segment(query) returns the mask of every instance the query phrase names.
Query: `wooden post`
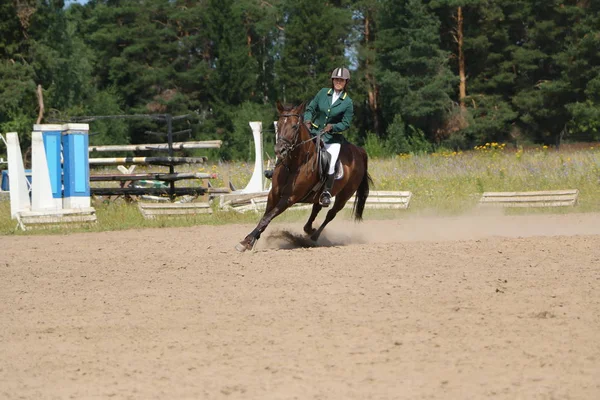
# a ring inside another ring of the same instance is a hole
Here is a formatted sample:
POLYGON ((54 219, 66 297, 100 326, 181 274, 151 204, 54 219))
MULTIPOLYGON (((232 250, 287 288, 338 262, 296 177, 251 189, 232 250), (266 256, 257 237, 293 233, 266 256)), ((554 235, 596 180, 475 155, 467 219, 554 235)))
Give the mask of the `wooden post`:
MULTIPOLYGON (((168 153, 171 158, 174 156, 173 145, 172 118, 172 115, 168 114, 166 116, 167 127, 168 141, 169 151, 168 153)), ((175 197, 175 182, 171 181, 169 186, 171 187, 169 192, 171 201, 174 201, 175 197)), ((169 173, 174 174, 175 172, 173 163, 169 167, 169 173)))
POLYGON ((465 60, 463 46, 464 42, 463 23, 463 17, 462 8, 460 5, 457 10, 457 18, 456 39, 458 47, 459 79, 460 77, 459 90, 459 101, 461 109, 465 110, 466 86, 465 60))
POLYGON ((43 97, 42 86, 38 83, 37 90, 37 95, 38 99, 39 109, 38 117, 36 121, 36 124, 41 124, 45 110, 43 97))

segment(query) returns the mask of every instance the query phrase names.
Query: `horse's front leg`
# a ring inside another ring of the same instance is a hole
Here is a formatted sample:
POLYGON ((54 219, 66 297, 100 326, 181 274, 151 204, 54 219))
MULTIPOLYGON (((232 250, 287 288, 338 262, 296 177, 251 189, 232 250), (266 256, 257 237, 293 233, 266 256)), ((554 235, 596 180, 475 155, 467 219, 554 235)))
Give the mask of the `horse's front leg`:
POLYGON ((314 229, 312 225, 318 214, 322 208, 322 207, 319 203, 315 203, 314 205, 313 203, 312 211, 309 218, 303 228, 304 232, 308 235, 312 235, 316 230, 314 229))
POLYGON ((262 233, 270 223, 272 219, 279 215, 289 207, 288 199, 284 197, 285 198, 280 198, 278 202, 271 208, 268 206, 263 216, 254 230, 249 234, 239 243, 235 247, 239 252, 243 252, 247 250, 251 250, 262 233))

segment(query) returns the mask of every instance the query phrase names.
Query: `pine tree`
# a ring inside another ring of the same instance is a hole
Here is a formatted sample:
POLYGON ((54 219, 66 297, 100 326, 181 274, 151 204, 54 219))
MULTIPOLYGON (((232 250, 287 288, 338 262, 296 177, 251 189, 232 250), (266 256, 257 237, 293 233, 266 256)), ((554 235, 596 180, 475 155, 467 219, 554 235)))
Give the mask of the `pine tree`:
POLYGON ((455 110, 451 124, 447 127, 451 132, 445 144, 451 147, 468 148, 487 142, 502 142, 509 139, 511 132, 511 124, 515 122, 518 116, 511 102, 514 90, 515 73, 508 48, 510 44, 509 33, 511 27, 506 18, 505 11, 502 7, 504 0, 437 0, 434 4, 442 22, 441 32, 442 46, 454 55, 450 58, 452 69, 460 78, 459 86, 454 91, 461 110, 455 110))
POLYGON ((46 116, 54 110, 64 110, 82 104, 88 97, 91 79, 91 70, 87 57, 87 49, 70 28, 62 0, 26 1, 3 3, 1 11, 7 15, 0 28, 7 31, 2 42, 2 59, 0 67, 2 71, 0 110, 0 123, 3 129, 16 130, 26 134, 24 142, 28 146, 28 134, 36 120, 46 116), (44 92, 44 106, 47 112, 44 116, 39 112, 36 91, 38 84, 44 92))
MULTIPOLYGON (((439 31, 440 23, 437 17, 422 0, 383 1, 380 16, 379 38, 377 44, 383 114, 387 123, 395 122, 409 125, 425 133, 429 140, 435 141, 447 118, 452 105, 451 96, 456 79, 447 66, 448 54, 441 50, 439 31)), ((391 127, 388 131, 407 132, 407 130, 391 127)), ((391 142, 400 143, 400 138, 390 138, 391 142)))
POLYGON ((258 102, 270 103, 276 98, 274 65, 275 59, 275 47, 281 22, 281 0, 274 0, 267 2, 260 0, 239 0, 234 3, 233 9, 235 14, 240 16, 246 37, 246 47, 248 56, 255 60, 257 69, 256 86, 252 95, 258 102))
POLYGON ((514 44, 508 46, 516 76, 515 81, 515 94, 512 101, 520 115, 517 123, 533 141, 549 144, 557 144, 570 118, 566 105, 576 99, 576 94, 569 86, 568 80, 564 79, 562 60, 566 57, 567 45, 577 36, 573 29, 583 10, 573 1, 529 1, 521 0, 506 6, 513 30, 511 40, 514 44))
POLYGON ((27 57, 28 50, 27 41, 27 34, 29 27, 30 12, 35 11, 33 7, 27 10, 21 10, 21 15, 14 2, 1 2, 0 7, 0 13, 3 17, 0 21, 0 128, 1 132, 16 131, 23 134, 31 130, 31 124, 34 120, 36 102, 35 93, 36 88, 34 79, 35 73, 27 57))
POLYGON ((572 35, 568 39, 565 47, 565 51, 556 57, 556 62, 562 69, 561 81, 573 92, 571 100, 565 106, 570 116, 566 129, 560 134, 567 134, 565 139, 579 141, 600 141, 600 3, 596 1, 579 1, 576 5, 577 9, 573 10, 576 14, 572 35))
POLYGON ((312 0, 285 0, 283 11, 284 20, 279 63, 277 69, 280 100, 291 103, 299 103, 303 101, 310 101, 321 87, 328 86, 331 72, 336 67, 348 65, 345 55, 346 43, 350 34, 350 29, 352 22, 352 16, 349 9, 329 3, 316 2, 312 0))
POLYGON ((380 4, 379 0, 357 0, 352 3, 352 7, 355 23, 354 28, 355 36, 349 46, 356 54, 357 70, 352 81, 353 97, 355 104, 355 123, 362 132, 373 131, 379 137, 383 136, 382 112, 380 103, 379 84, 376 77, 377 70, 376 59, 377 50, 376 45, 376 39, 378 34, 377 17, 380 4))
MULTIPOLYGON (((87 43, 95 50, 97 85, 99 91, 103 93, 102 99, 112 99, 123 103, 122 112, 129 114, 186 114, 195 109, 201 114, 208 108, 209 88, 209 63, 213 60, 205 58, 208 39, 204 34, 203 8, 195 2, 159 0, 141 1, 100 1, 86 5, 87 10, 79 28, 87 43)), ((164 126, 155 126, 145 121, 130 123, 132 142, 147 142, 145 130, 164 130, 164 126)))

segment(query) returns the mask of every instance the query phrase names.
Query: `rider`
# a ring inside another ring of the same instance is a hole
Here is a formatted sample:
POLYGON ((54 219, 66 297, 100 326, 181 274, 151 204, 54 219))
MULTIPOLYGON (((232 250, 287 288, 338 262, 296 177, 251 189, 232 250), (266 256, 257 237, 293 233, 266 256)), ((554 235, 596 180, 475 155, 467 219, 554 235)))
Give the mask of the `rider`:
POLYGON ((330 162, 324 189, 320 197, 319 201, 322 206, 327 207, 331 204, 331 192, 334 181, 335 165, 337 161, 344 138, 340 133, 350 128, 353 116, 353 103, 346 91, 350 77, 350 73, 348 69, 341 67, 333 70, 331 77, 332 87, 321 89, 307 107, 304 116, 305 123, 313 136, 322 131, 321 137, 327 151, 331 156, 330 162))

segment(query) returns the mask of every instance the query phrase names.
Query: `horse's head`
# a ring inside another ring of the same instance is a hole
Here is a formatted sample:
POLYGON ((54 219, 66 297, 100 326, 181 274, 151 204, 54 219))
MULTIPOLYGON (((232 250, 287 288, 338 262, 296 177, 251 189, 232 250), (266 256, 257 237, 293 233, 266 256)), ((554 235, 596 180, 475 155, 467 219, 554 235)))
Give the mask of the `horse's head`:
POLYGON ((284 106, 279 102, 277 102, 277 108, 279 116, 277 124, 277 138, 275 146, 275 154, 280 159, 284 159, 290 155, 295 148, 309 132, 303 123, 303 118, 305 102, 298 106, 284 106))

